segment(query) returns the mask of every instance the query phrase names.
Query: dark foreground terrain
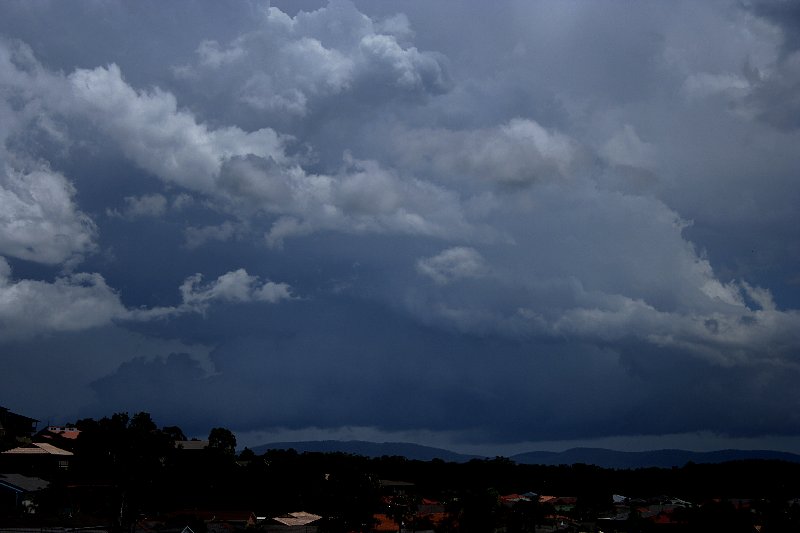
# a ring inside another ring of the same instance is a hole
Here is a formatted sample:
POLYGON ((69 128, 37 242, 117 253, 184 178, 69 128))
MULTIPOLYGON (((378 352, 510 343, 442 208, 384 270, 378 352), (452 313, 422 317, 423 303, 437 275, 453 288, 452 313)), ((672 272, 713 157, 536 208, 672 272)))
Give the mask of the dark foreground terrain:
POLYGON ((158 427, 146 412, 130 416, 121 413, 98 420, 79 420, 72 427, 47 429, 29 437, 4 441, 0 462, 0 528, 81 528, 121 531, 177 532, 218 533, 240 530, 298 533, 368 531, 428 531, 448 533, 571 531, 687 531, 768 532, 800 531, 800 463, 780 460, 743 460, 665 468, 603 468, 580 463, 559 465, 523 464, 506 458, 474 459, 464 462, 410 460, 401 456, 368 457, 340 452, 303 452, 273 449, 259 454, 247 449, 237 454, 234 435, 225 428, 214 428, 206 441, 187 441, 179 427, 158 427))

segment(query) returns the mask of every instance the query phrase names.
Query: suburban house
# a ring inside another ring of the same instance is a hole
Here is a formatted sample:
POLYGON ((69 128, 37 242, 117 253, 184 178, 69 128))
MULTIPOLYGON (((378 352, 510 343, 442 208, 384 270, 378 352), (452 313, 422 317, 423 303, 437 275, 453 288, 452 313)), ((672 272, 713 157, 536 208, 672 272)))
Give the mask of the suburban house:
POLYGON ((188 451, 199 451, 204 450, 208 448, 209 440, 201 440, 196 439, 192 440, 178 440, 173 443, 176 449, 188 451))
POLYGON ((48 443, 35 442, 16 447, 0 453, 0 471, 30 474, 46 474, 68 469, 73 453, 48 443))
POLYGON ((14 442, 23 439, 30 438, 36 431, 38 420, 22 415, 15 413, 4 407, 0 406, 0 443, 7 442, 14 442))
POLYGON ((72 440, 76 440, 81 432, 80 430, 73 426, 50 426, 39 432, 38 436, 46 438, 53 436, 57 436, 63 439, 72 440))
POLYGON ((316 533, 318 521, 322 518, 321 516, 303 511, 299 511, 277 516, 265 521, 261 526, 261 530, 277 533, 316 533))
POLYGON ((37 493, 48 486, 49 482, 36 477, 32 477, 20 474, 0 474, 0 513, 7 516, 21 514, 36 514, 37 506, 37 493))

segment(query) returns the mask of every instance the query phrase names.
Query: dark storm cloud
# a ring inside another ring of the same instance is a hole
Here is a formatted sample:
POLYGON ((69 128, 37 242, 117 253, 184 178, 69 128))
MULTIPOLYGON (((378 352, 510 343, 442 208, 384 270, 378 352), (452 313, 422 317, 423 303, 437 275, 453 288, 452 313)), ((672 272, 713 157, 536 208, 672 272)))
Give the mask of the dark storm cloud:
POLYGON ((767 0, 746 3, 745 5, 754 13, 770 24, 779 35, 782 46, 774 63, 763 69, 751 65, 747 66, 746 72, 753 89, 742 104, 745 111, 778 128, 786 130, 796 130, 800 125, 800 102, 797 96, 800 86, 800 10, 796 3, 782 0, 767 0))
POLYGON ((759 0, 751 2, 745 2, 744 5, 758 15, 763 17, 771 22, 780 28, 782 33, 784 53, 790 54, 800 49, 800 7, 794 2, 787 0, 759 0))
MULTIPOLYGON (((784 433, 788 429, 783 403, 791 393, 798 369, 772 370, 756 366, 726 368, 637 342, 617 350, 568 341, 520 343, 497 337, 463 336, 418 326, 406 318, 355 302, 317 302, 292 304, 298 307, 264 317, 280 335, 230 339, 210 354, 216 372, 205 374, 195 361, 181 355, 147 361, 141 358, 122 365, 116 373, 92 384, 100 405, 116 404, 127 409, 144 408, 168 421, 182 415, 190 430, 201 433, 209 423, 226 422, 241 431, 280 428, 363 426, 390 432, 422 429, 480 435, 495 442, 628 434, 660 434, 710 430, 734 436, 784 433), (312 328, 297 326, 299 321, 311 322, 312 328)), ((247 320, 248 311, 225 310, 237 314, 235 321, 247 320)))
POLYGON ((333 2, 309 4, 84 2, 66 11, 61 3, 5 3, 0 12, 0 179, 0 349, 8 361, 3 405, 19 401, 50 416, 104 415, 103 410, 145 410, 199 434, 213 424, 248 432, 359 427, 385 433, 439 432, 476 443, 704 432, 736 436, 795 434, 800 343, 798 219, 795 22, 781 15, 789 4, 724 2, 656 4, 552 2, 333 2), (60 413, 54 394, 23 401, 21 384, 36 381, 31 361, 74 374, 60 413), (60 31, 41 32, 42 20, 60 31))

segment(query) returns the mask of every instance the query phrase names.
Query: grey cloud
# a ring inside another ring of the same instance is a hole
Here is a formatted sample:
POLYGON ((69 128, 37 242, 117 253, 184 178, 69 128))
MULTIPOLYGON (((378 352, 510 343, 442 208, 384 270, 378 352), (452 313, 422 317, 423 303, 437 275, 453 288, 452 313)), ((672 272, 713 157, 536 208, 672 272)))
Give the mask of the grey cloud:
POLYGON ((800 27, 797 7, 792 2, 766 0, 766 1, 743 2, 736 6, 742 10, 734 15, 748 31, 737 45, 749 46, 747 53, 739 57, 740 65, 725 65, 726 69, 714 64, 716 71, 702 70, 688 73, 682 88, 685 94, 691 98, 716 97, 722 96, 730 102, 731 107, 747 117, 763 121, 777 128, 790 131, 797 128, 800 107, 795 96, 800 85, 800 60, 798 56, 800 48, 800 27))
POLYGON ((534 120, 517 118, 504 124, 490 128, 455 131, 439 129, 421 129, 399 132, 393 147, 398 152, 401 165, 416 169, 423 175, 442 176, 447 180, 458 180, 465 176, 508 185, 521 185, 555 179, 567 179, 585 166, 586 152, 576 141, 557 131, 549 131, 534 120))
MULTIPOLYGON (((87 373, 70 392, 70 406, 104 415, 103 409, 149 410, 201 427, 210 420, 242 430, 360 427, 381 432, 438 432, 478 441, 694 432, 747 435, 796 432, 798 325, 798 153, 794 121, 795 21, 737 2, 635 4, 424 2, 316 2, 264 5, 173 2, 163 7, 146 3, 80 4, 67 12, 58 5, 4 3, 0 25, 14 39, 0 43, 0 128, 4 205, 13 206, 31 232, 0 224, 0 247, 16 277, 4 270, 2 330, 25 333, 0 339, 4 353, 32 354, 41 364, 51 342, 68 341, 54 368, 72 356, 87 373), (82 358, 78 336, 105 346, 125 344, 124 355, 90 366, 99 349, 82 358), (80 302, 97 304, 81 317, 80 302), (41 26, 66 29, 41 36, 41 26), (80 259, 84 274, 69 274, 80 259)), ((33 367, 14 355, 9 376, 30 382, 33 367)), ((6 376, 0 391, 23 390, 6 376)))
POLYGON ((291 300, 295 298, 290 287, 287 283, 267 281, 261 282, 258 277, 248 274, 244 268, 222 274, 215 280, 206 284, 202 283, 203 276, 198 273, 186 278, 180 286, 181 303, 175 306, 142 308, 129 310, 124 317, 135 322, 145 322, 153 320, 170 320, 185 314, 205 314, 212 304, 220 302, 236 303, 261 302, 274 304, 284 300, 291 300))
POLYGON ((74 198, 76 192, 72 183, 61 173, 52 169, 48 162, 29 153, 25 136, 32 131, 43 131, 50 137, 60 137, 64 134, 53 126, 41 112, 43 94, 55 95, 51 88, 54 77, 45 72, 36 61, 30 48, 22 43, 0 39, 0 117, 4 118, 0 130, 0 231, 0 254, 55 265, 93 251, 96 228, 92 220, 78 208, 74 198))
POLYGON ((13 168, 6 160, 4 168, 0 168, 0 254, 43 263, 58 264, 94 250, 96 226, 90 218, 79 210, 74 200, 75 189, 65 177, 42 164, 34 164, 32 168, 22 169, 13 168))
POLYGON ((75 108, 65 110, 87 114, 101 130, 107 132, 119 143, 126 155, 139 165, 163 179, 196 191, 212 193, 216 190, 215 181, 225 160, 234 156, 251 154, 285 161, 281 138, 272 130, 264 129, 249 133, 235 127, 211 129, 200 123, 188 112, 179 110, 174 95, 157 89, 151 92, 138 92, 125 82, 118 67, 113 64, 106 68, 100 67, 93 70, 78 70, 69 77, 75 108))
POLYGON ((796 95, 800 94, 800 49, 780 60, 771 71, 764 73, 756 73, 752 85, 751 91, 742 99, 741 110, 745 113, 770 124, 780 129, 791 131, 796 130, 800 127, 800 98, 796 95))
POLYGON ((5 259, 0 258, 0 339, 35 336, 42 333, 83 330, 105 325, 116 319, 126 316, 127 311, 120 301, 118 296, 106 283, 100 274, 74 274, 60 278, 51 283, 26 279, 16 281, 11 278, 11 270, 5 259))
POLYGON ((185 244, 187 248, 191 249, 199 247, 210 241, 225 241, 235 237, 240 230, 238 227, 229 221, 226 221, 219 225, 215 225, 199 227, 188 226, 185 230, 185 244))
POLYGON ((481 277, 488 272, 484 259, 475 249, 466 247, 454 247, 445 250, 433 257, 423 258, 417 261, 417 269, 420 273, 429 277, 438 283, 445 284, 459 279, 481 277))
MULTIPOLYGON (((474 430, 496 438, 509 439, 504 427, 513 424, 523 435, 564 434, 575 421, 587 422, 590 415, 577 409, 590 403, 584 395, 575 399, 576 409, 558 420, 550 420, 545 399, 564 386, 581 387, 604 396, 602 405, 595 403, 594 415, 624 400, 615 390, 620 380, 626 381, 624 370, 617 366, 614 354, 596 350, 559 347, 530 347, 495 339, 465 339, 415 326, 402 316, 393 316, 380 309, 362 310, 315 302, 313 312, 303 308, 302 315, 316 325, 311 331, 299 327, 295 314, 269 316, 269 327, 286 331, 282 339, 236 338, 219 346, 212 356, 216 373, 204 376, 176 357, 165 361, 133 361, 92 385, 100 402, 130 408, 132 390, 152 390, 151 394, 136 396, 154 413, 181 409, 183 418, 199 425, 210 420, 224 420, 235 430, 271 427, 337 427, 345 425, 370 426, 391 430, 414 428, 463 432, 474 430), (195 392, 210 389, 231 391, 225 403, 195 392), (569 366, 580 362, 595 371, 569 378, 569 366), (174 387, 153 387, 161 378, 174 382, 174 387), (497 410, 497 403, 516 406, 514 410, 497 410), (340 332, 348 332, 346 346, 340 332), (187 404, 178 397, 196 399, 187 404)), ((240 314, 236 320, 249 320, 240 314)))
POLYGON ((800 49, 800 9, 796 3, 789 0, 754 0, 743 3, 743 6, 769 21, 780 28, 784 52, 789 54, 800 49))
POLYGON ((375 22, 360 12, 347 0, 337 0, 312 12, 301 11, 293 17, 274 7, 266 10, 260 20, 261 28, 242 35, 227 45, 212 41, 203 41, 197 49, 198 61, 196 65, 185 65, 176 69, 177 76, 193 83, 200 81, 218 85, 223 79, 225 93, 238 93, 240 102, 261 112, 301 116, 321 111, 320 106, 330 97, 346 93, 353 93, 374 103, 397 97, 421 95, 443 92, 450 86, 442 56, 402 44, 397 38, 408 36, 407 19, 397 16, 375 22))
POLYGON ((203 313, 214 301, 233 302, 258 302, 275 303, 293 298, 290 287, 287 283, 262 282, 242 269, 225 273, 209 284, 202 285, 202 275, 196 274, 186 279, 180 288, 182 303, 175 307, 158 307, 130 309, 123 304, 118 293, 108 285, 102 275, 95 273, 76 273, 58 278, 52 282, 28 279, 14 280, 10 266, 6 260, 0 256, 0 340, 29 338, 53 333, 89 330, 117 323, 164 319, 187 313, 203 313))
MULTIPOLYGON (((781 432, 785 426, 778 404, 785 400, 799 371, 796 367, 721 367, 668 348, 638 343, 623 344, 614 350, 566 340, 521 343, 492 336, 464 336, 423 327, 380 309, 350 308, 340 300, 298 309, 285 316, 258 317, 284 333, 279 338, 272 335, 241 337, 224 342, 211 355, 216 372, 207 374, 186 357, 178 356, 149 361, 141 358, 122 365, 117 372, 92 383, 99 402, 131 409, 139 406, 159 416, 179 417, 197 431, 221 420, 236 431, 276 428, 310 428, 365 427, 385 431, 429 430, 484 442, 491 442, 698 431, 702 429, 738 436, 781 432), (228 390, 226 403, 200 391, 228 390), (305 329, 296 320, 299 315, 316 325, 305 329)), ((243 311, 235 320, 249 320, 243 311)))
POLYGON ((288 215, 300 220, 309 230, 328 229, 361 232, 395 232, 446 237, 452 234, 464 234, 470 227, 463 214, 457 198, 448 191, 418 180, 406 180, 370 161, 346 161, 349 166, 341 175, 309 174, 287 155, 284 148, 286 140, 268 128, 248 133, 236 127, 210 129, 188 113, 178 109, 174 96, 163 91, 137 92, 124 81, 118 67, 111 67, 77 71, 69 77, 77 102, 70 112, 87 113, 101 130, 108 132, 134 162, 166 181, 209 196, 218 203, 218 207, 243 217, 260 213, 288 215))
POLYGON ((621 165, 644 168, 651 167, 654 163, 654 159, 655 147, 650 143, 643 141, 636 132, 634 127, 629 124, 625 124, 621 130, 608 139, 608 140, 601 149, 601 153, 614 165, 621 165))
POLYGON ((453 325, 462 332, 483 331, 515 336, 543 336, 579 338, 591 343, 620 342, 633 339, 656 346, 669 346, 721 365, 753 365, 768 361, 777 365, 795 365, 800 316, 796 311, 777 309, 769 291, 740 282, 722 283, 707 260, 698 254, 682 237, 683 223, 675 213, 653 199, 623 195, 586 186, 583 190, 570 187, 573 200, 551 195, 565 192, 539 190, 531 193, 535 211, 528 214, 529 230, 525 236, 515 232, 516 243, 487 247, 487 252, 449 253, 419 261, 417 268, 437 282, 437 286, 410 289, 405 299, 411 311, 425 320, 453 325), (465 256, 486 257, 481 269, 492 274, 482 279, 479 286, 462 281, 454 288, 445 283, 469 276, 458 276, 465 256), (712 330, 707 327, 709 319, 718 326, 712 330), (552 228, 562 228, 560 233, 551 234, 552 228))
POLYGON ((261 284, 257 278, 250 275, 243 268, 222 275, 209 285, 201 286, 202 275, 197 274, 188 278, 181 287, 181 293, 184 304, 193 307, 202 307, 212 300, 220 300, 246 302, 251 301, 262 301, 274 303, 284 299, 292 299, 290 288, 286 283, 265 282, 261 284))
POLYGON ((5 355, 6 368, 0 375, 0 387, 6 399, 25 399, 27 412, 35 413, 44 420, 74 420, 86 416, 104 416, 109 413, 103 406, 95 412, 88 412, 86 407, 95 404, 97 398, 89 386, 92 382, 115 373, 122 363, 139 358, 150 361, 156 358, 165 358, 174 353, 188 354, 198 372, 204 374, 214 373, 213 364, 208 357, 213 347, 177 339, 153 337, 130 331, 114 325, 106 325, 91 330, 51 332, 32 338, 2 338, 0 348, 5 355), (36 394, 30 394, 30 376, 35 376, 39 383, 51 384, 39 388, 36 394))
POLYGON ((110 216, 114 216, 131 219, 142 217, 158 217, 162 215, 166 212, 168 205, 167 198, 160 194, 155 193, 136 197, 130 196, 124 198, 125 206, 121 211, 108 209, 107 212, 110 216))

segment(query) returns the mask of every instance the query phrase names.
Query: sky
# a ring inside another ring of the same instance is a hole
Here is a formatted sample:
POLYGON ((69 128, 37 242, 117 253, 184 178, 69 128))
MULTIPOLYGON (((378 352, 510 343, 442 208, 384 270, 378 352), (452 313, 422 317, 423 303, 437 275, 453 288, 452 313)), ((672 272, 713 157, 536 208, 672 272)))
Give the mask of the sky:
POLYGON ((228 427, 242 444, 329 438, 411 442, 491 455, 592 444, 621 449, 750 447, 800 452, 800 4, 788 0, 630 1, 231 1, 5 0, 0 12, 0 405, 52 425, 121 412, 149 411, 158 425, 179 425, 188 435, 202 437, 213 427, 228 427))

